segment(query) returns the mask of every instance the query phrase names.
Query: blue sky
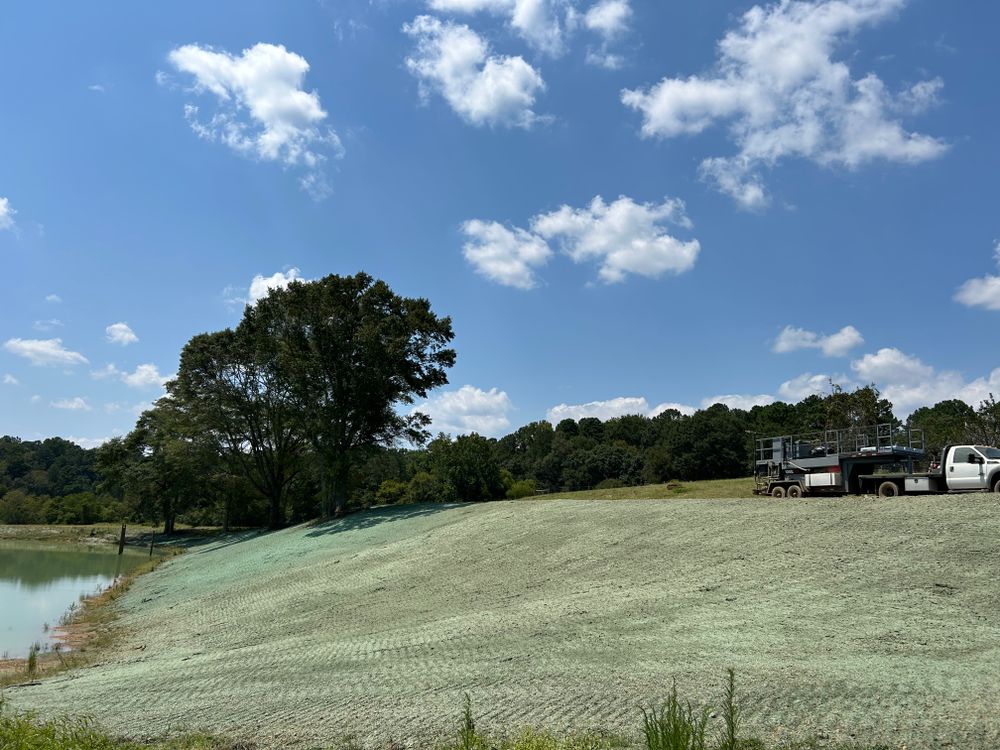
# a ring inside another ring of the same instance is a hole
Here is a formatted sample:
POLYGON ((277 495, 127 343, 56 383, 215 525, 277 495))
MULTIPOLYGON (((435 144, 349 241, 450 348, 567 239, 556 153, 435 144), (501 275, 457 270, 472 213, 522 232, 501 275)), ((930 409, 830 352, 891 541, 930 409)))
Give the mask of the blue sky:
POLYGON ((329 0, 297 3, 11 4, 0 37, 6 92, 0 134, 0 432, 32 439, 58 434, 88 445, 127 431, 175 369, 180 348, 193 334, 236 324, 244 302, 286 280, 365 270, 454 319, 458 359, 449 384, 424 406, 441 430, 499 435, 535 419, 654 412, 668 403, 690 410, 718 400, 737 406, 801 398, 833 379, 846 385, 876 382, 906 415, 918 406, 957 396, 973 404, 1000 387, 1000 360, 993 345, 1000 316, 1000 259, 996 180, 1000 158, 998 57, 993 39, 1000 5, 923 0, 822 0, 778 3, 617 0, 329 0))

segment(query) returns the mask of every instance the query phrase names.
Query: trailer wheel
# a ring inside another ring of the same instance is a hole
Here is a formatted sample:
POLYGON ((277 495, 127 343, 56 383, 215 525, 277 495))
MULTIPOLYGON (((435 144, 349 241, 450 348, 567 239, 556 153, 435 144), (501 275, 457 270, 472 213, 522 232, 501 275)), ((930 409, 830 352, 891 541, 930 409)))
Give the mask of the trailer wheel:
POLYGON ((786 492, 784 487, 778 486, 773 488, 771 492, 771 496, 775 498, 781 498, 785 497, 786 492))
POLYGON ((878 497, 896 497, 899 493, 899 487, 895 482, 887 481, 879 485, 878 490, 878 497))
POLYGON ((792 484, 787 489, 787 496, 790 498, 798 498, 802 497, 803 492, 801 487, 796 484, 792 484))

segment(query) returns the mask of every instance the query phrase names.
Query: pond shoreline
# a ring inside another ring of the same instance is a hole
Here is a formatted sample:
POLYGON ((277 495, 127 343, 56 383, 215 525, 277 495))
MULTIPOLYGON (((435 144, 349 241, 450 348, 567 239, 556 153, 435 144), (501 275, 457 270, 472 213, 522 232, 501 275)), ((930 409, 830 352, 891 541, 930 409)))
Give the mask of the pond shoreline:
MULTIPOLYGON (((0 658, 0 688, 22 687, 71 669, 92 665, 106 649, 113 644, 117 636, 115 623, 119 617, 112 604, 128 590, 137 578, 156 569, 163 562, 184 550, 164 545, 156 548, 156 553, 126 572, 118 575, 107 587, 81 599, 66 621, 52 628, 55 647, 38 652, 35 672, 28 674, 29 658, 0 658)), ((87 526, 20 526, 2 525, 0 529, 0 546, 12 545, 43 549, 75 548, 113 550, 120 540, 120 526, 103 525, 87 526)), ((126 537, 126 551, 133 555, 144 550, 147 545, 143 537, 152 537, 156 532, 150 527, 138 526, 139 532, 126 537)))

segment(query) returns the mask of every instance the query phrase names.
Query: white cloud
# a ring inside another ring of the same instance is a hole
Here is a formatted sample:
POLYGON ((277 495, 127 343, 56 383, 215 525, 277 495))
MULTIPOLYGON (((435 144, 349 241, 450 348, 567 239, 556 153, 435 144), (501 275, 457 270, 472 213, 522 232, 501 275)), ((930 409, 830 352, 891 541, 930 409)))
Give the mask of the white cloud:
POLYGON ((40 395, 36 394, 31 396, 29 400, 32 404, 36 404, 41 402, 42 398, 40 395))
POLYGON ((855 327, 849 325, 830 335, 823 335, 804 329, 789 325, 784 328, 774 342, 773 351, 777 353, 784 353, 804 349, 819 349, 827 357, 844 356, 852 349, 864 343, 863 337, 855 327))
POLYGON ((1000 395, 1000 368, 995 369, 986 376, 968 380, 959 372, 950 370, 938 371, 915 356, 906 354, 895 348, 883 348, 852 363, 852 367, 863 380, 876 383, 884 397, 892 401, 896 416, 904 418, 919 407, 932 405, 942 400, 959 399, 975 407, 991 393, 1000 395))
POLYGON ((609 39, 616 37, 626 32, 632 15, 632 10, 628 0, 599 0, 584 15, 584 25, 589 29, 609 39))
POLYGON ((805 373, 797 377, 784 382, 779 386, 778 393, 782 400, 791 403, 796 403, 812 395, 828 395, 831 391, 831 381, 835 382, 842 387, 847 387, 848 383, 846 376, 833 376, 826 374, 819 374, 805 373))
POLYGON ((54 319, 40 320, 36 320, 33 324, 34 329, 41 332, 49 332, 58 327, 64 326, 61 320, 52 318, 54 319))
POLYGON ((506 414, 514 408, 506 393, 495 388, 485 391, 470 385, 464 385, 456 391, 443 392, 433 397, 414 409, 431 417, 433 430, 453 434, 467 434, 473 432, 486 436, 498 436, 511 425, 506 414))
POLYGON ((3 384, 16 386, 20 384, 19 380, 14 376, 8 373, 3 376, 3 384))
POLYGON ((934 368, 925 364, 918 358, 904 353, 897 348, 883 348, 874 353, 869 353, 851 363, 851 367, 863 381, 886 384, 905 384, 910 385, 924 382, 930 379, 934 373, 934 368))
POLYGON ((656 279, 665 273, 682 273, 693 267, 701 247, 697 240, 681 241, 672 236, 664 225, 669 222, 690 230, 692 224, 685 214, 683 201, 668 198, 661 204, 639 204, 624 195, 609 205, 598 195, 586 208, 575 209, 565 205, 552 212, 535 216, 531 221, 531 230, 505 227, 495 222, 469 221, 462 228, 473 241, 464 245, 465 256, 478 272, 499 283, 524 289, 537 285, 535 269, 545 264, 551 256, 549 241, 555 242, 575 262, 599 261, 599 278, 606 283, 621 282, 629 273, 656 279))
POLYGON ((51 303, 61 303, 62 301, 61 297, 56 294, 50 294, 45 297, 45 301, 51 303))
POLYGON ((293 267, 284 272, 277 272, 267 278, 259 274, 254 276, 249 287, 249 304, 255 304, 273 289, 285 289, 294 281, 304 281, 298 268, 293 267))
POLYGON ((650 412, 649 404, 644 397, 620 397, 602 401, 594 401, 582 404, 571 405, 563 403, 553 407, 547 411, 547 419, 554 424, 565 419, 577 420, 587 417, 594 417, 605 420, 620 416, 637 414, 646 415, 650 412))
POLYGON ((429 16, 418 16, 402 30, 417 41, 415 53, 406 59, 406 66, 419 81, 421 97, 426 100, 432 92, 441 95, 458 115, 469 124, 529 128, 540 119, 533 110, 536 96, 545 88, 541 75, 521 57, 491 55, 488 43, 468 26, 440 20, 429 16))
POLYGON ((567 0, 428 0, 428 7, 435 11, 467 14, 486 12, 506 18, 512 30, 538 51, 557 58, 566 51, 566 36, 576 21, 576 12, 567 0))
POLYGON ((105 93, 106 89, 105 85, 99 84, 92 84, 87 86, 88 90, 93 91, 99 93, 105 93))
POLYGON ((683 242, 673 237, 663 225, 668 222, 690 229, 692 224, 685 214, 683 201, 668 198, 658 205, 649 203, 639 204, 624 195, 609 205, 598 195, 587 208, 575 209, 565 205, 553 212, 537 216, 532 221, 533 232, 547 239, 559 241, 563 250, 576 262, 595 260, 601 261, 599 276, 606 283, 621 282, 629 273, 655 278, 665 273, 683 273, 693 267, 701 247, 697 240, 683 242))
POLYGON ((110 440, 110 437, 90 438, 72 436, 65 438, 70 442, 74 443, 87 450, 99 447, 110 440))
POLYGON ((756 395, 748 394, 723 394, 702 399, 701 406, 706 409, 715 404, 722 404, 727 406, 732 409, 749 410, 755 406, 765 406, 774 402, 775 400, 773 396, 766 394, 760 394, 756 395))
POLYGON ((325 124, 327 113, 322 109, 318 92, 302 90, 303 80, 310 66, 304 58, 280 45, 260 43, 242 51, 239 56, 194 44, 180 46, 169 53, 168 60, 179 71, 194 76, 194 93, 209 92, 215 96, 218 108, 207 120, 203 118, 199 107, 191 104, 185 105, 185 116, 194 131, 202 138, 223 143, 239 153, 289 166, 303 168, 316 177, 303 187, 322 179, 320 168, 331 152, 337 159, 343 155, 343 147, 337 134, 325 124))
MULTIPOLYGON (((955 300, 968 307, 979 307, 995 311, 1000 310, 1000 275, 988 275, 983 277, 971 279, 962 284, 955 294, 955 300)), ((1000 267, 1000 242, 996 242, 994 253, 995 259, 998 267, 1000 267)))
POLYGON ((90 411, 91 407, 83 397, 75 397, 60 399, 50 402, 50 405, 55 408, 76 411, 90 411))
POLYGON ((686 416, 691 416, 697 411, 696 407, 689 405, 673 402, 664 402, 653 408, 648 414, 649 417, 654 417, 668 410, 675 410, 686 416))
POLYGON ((120 373, 122 382, 130 387, 137 388, 162 387, 173 376, 165 376, 160 374, 156 365, 148 363, 138 365, 136 369, 130 373, 124 372, 120 373))
POLYGON ((496 222, 471 220, 464 223, 462 228, 469 241, 463 245, 463 256, 473 265, 477 272, 500 284, 528 290, 536 286, 538 282, 534 269, 545 264, 553 254, 545 240, 520 228, 508 228, 496 222))
POLYGON ((0 197, 0 230, 8 230, 13 228, 15 224, 13 216, 17 212, 9 205, 9 199, 5 197, 0 197))
POLYGON ((124 346, 140 341, 137 336, 127 323, 123 322, 117 322, 106 327, 107 340, 112 343, 124 346))
POLYGON ((758 172, 788 157, 801 157, 822 165, 856 168, 875 159, 913 164, 940 156, 948 146, 938 138, 904 130, 897 116, 918 111, 933 104, 942 85, 939 79, 921 82, 894 96, 874 73, 854 80, 846 63, 831 59, 836 48, 853 33, 884 20, 901 9, 906 0, 820 0, 816 2, 784 1, 765 6, 755 6, 744 14, 739 27, 727 33, 720 43, 716 71, 706 76, 665 78, 651 88, 622 91, 622 102, 643 114, 642 135, 665 138, 699 133, 719 121, 730 121, 730 132, 739 150, 735 156, 704 159, 700 173, 745 208, 760 208, 769 202, 758 172))
POLYGON ((43 340, 12 338, 5 342, 4 347, 8 352, 28 359, 33 365, 48 366, 74 366, 80 364, 87 364, 88 360, 80 353, 68 350, 62 344, 62 340, 58 338, 43 340))
POLYGON ((126 373, 124 373, 116 367, 113 363, 110 363, 101 368, 90 372, 91 377, 96 380, 104 380, 113 378, 117 379, 126 373))

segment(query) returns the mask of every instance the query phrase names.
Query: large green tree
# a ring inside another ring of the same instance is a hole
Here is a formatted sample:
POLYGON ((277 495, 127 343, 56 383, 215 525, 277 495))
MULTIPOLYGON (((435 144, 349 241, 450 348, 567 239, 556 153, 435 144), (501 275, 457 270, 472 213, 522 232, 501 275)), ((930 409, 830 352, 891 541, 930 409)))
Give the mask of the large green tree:
POLYGON ((433 314, 428 299, 403 297, 394 293, 386 283, 363 273, 352 276, 330 275, 312 282, 294 282, 284 289, 276 289, 246 311, 236 335, 273 354, 273 369, 288 393, 298 427, 318 460, 322 515, 342 512, 347 502, 352 459, 360 449, 375 445, 390 446, 401 438, 417 445, 427 440, 429 419, 419 412, 401 413, 401 408, 427 397, 429 390, 447 383, 446 369, 455 363, 455 351, 447 346, 453 338, 451 319, 433 314))

